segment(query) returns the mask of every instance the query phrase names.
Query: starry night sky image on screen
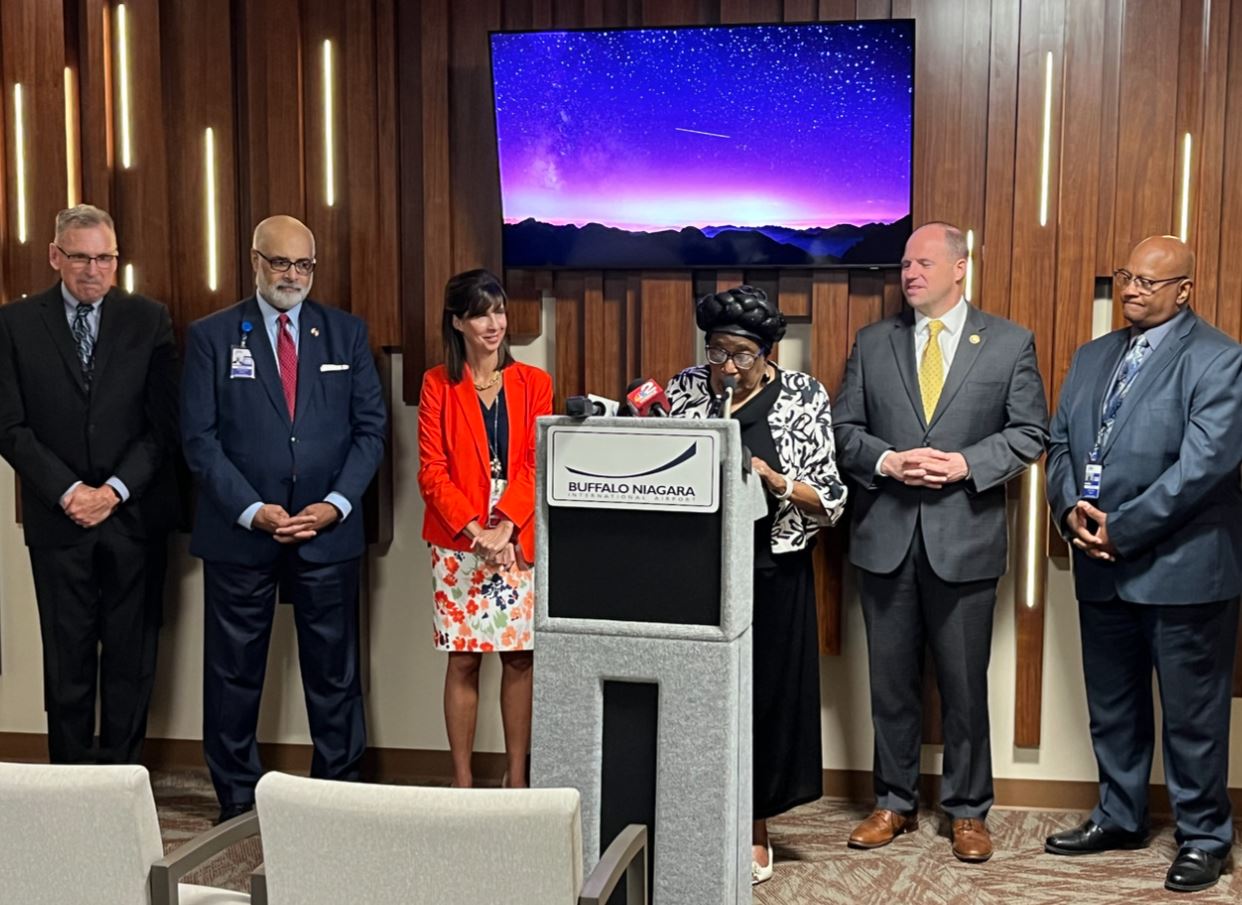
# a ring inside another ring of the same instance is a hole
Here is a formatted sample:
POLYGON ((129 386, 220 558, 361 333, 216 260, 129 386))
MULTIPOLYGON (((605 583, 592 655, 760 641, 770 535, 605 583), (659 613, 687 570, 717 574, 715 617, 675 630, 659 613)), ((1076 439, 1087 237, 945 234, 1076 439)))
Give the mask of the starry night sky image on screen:
POLYGON ((595 267, 810 266, 895 263, 909 232, 913 90, 913 23, 908 20, 787 25, 492 34, 492 61, 506 266, 595 267))

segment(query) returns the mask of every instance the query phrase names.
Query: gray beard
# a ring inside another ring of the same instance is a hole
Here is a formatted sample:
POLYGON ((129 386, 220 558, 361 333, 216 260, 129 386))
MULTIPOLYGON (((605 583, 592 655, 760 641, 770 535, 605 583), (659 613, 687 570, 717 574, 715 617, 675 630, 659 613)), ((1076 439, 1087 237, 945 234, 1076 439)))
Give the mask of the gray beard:
POLYGON ((256 280, 256 293, 274 308, 280 311, 288 311, 305 299, 309 292, 309 287, 294 300, 290 302, 288 297, 278 291, 278 287, 274 285, 269 292, 265 292, 256 280))

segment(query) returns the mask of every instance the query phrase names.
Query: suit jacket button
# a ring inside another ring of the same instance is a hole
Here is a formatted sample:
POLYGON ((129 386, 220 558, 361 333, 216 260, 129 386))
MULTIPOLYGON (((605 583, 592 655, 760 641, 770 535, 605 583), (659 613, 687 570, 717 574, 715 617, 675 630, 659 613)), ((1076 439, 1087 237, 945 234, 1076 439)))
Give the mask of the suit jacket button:
POLYGON ((290 439, 291 444, 292 443, 296 443, 298 441, 297 440, 296 436, 292 436, 290 439))

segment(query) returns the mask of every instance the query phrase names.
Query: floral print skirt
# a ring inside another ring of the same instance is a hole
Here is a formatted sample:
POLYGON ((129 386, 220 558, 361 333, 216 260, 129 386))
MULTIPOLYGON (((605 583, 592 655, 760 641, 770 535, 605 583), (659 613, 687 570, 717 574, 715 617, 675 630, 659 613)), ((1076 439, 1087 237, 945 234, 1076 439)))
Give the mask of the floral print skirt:
MULTIPOLYGON (((472 551, 461 551, 430 545, 434 590, 434 628, 436 649, 453 652, 497 652, 528 651, 533 649, 534 586, 532 570, 514 568, 499 570, 472 551)), ((505 481, 494 480, 492 490, 493 507, 504 487, 505 481)))
POLYGON ((532 571, 514 568, 500 572, 473 552, 447 549, 431 545, 435 609, 435 646, 438 650, 464 652, 524 651, 533 649, 534 584, 532 571))

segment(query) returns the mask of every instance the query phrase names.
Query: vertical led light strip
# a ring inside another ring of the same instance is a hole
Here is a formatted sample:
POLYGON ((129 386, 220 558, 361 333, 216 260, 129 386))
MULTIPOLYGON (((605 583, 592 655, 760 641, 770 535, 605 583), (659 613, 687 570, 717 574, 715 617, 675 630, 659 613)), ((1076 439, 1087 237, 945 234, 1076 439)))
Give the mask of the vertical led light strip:
POLYGON ((23 85, 17 82, 13 88, 14 104, 14 132, 16 163, 17 237, 19 244, 26 244, 28 238, 27 215, 27 184, 25 137, 25 118, 23 100, 23 85))
POLYGON ((135 275, 133 263, 127 263, 124 268, 123 275, 123 283, 125 291, 132 294, 135 290, 135 275))
POLYGON ((130 92, 130 74, 126 7, 123 3, 116 6, 116 17, 118 60, 119 108, 121 156, 121 164, 124 169, 130 169, 132 165, 130 92))
POLYGON ((334 118, 334 102, 332 41, 324 40, 322 48, 323 114, 325 193, 326 206, 332 207, 335 203, 334 118))
POLYGON ((65 118, 67 198, 67 207, 74 207, 78 202, 79 160, 77 117, 78 113, 78 105, 75 75, 71 67, 65 66, 64 72, 65 118))
POLYGON ((1190 196, 1192 147, 1192 135, 1188 132, 1184 134, 1183 145, 1181 192, 1180 223, 1180 229, 1179 233, 1180 239, 1184 242, 1188 241, 1190 196))
POLYGON ((973 292, 973 280, 974 264, 973 260, 974 242, 974 233, 972 229, 968 229, 966 235, 966 245, 967 253, 966 258, 965 293, 965 298, 968 303, 972 300, 973 292))
POLYGON ((1026 521, 1026 547, 1025 574, 1021 575, 1024 594, 1022 602, 1027 608, 1035 608, 1040 603, 1040 570, 1042 566, 1042 555, 1045 544, 1043 528, 1046 512, 1042 491, 1041 463, 1037 461, 1030 465, 1025 480, 1021 486, 1021 501, 1026 521))
POLYGON ((218 287, 218 236, 214 133, 212 128, 208 127, 205 131, 204 151, 206 224, 207 276, 207 284, 210 291, 215 292, 218 287))
POLYGON ((1040 200, 1040 214, 1039 221, 1041 226, 1047 226, 1049 194, 1052 115, 1053 55, 1050 50, 1046 56, 1046 65, 1044 99, 1040 200))

